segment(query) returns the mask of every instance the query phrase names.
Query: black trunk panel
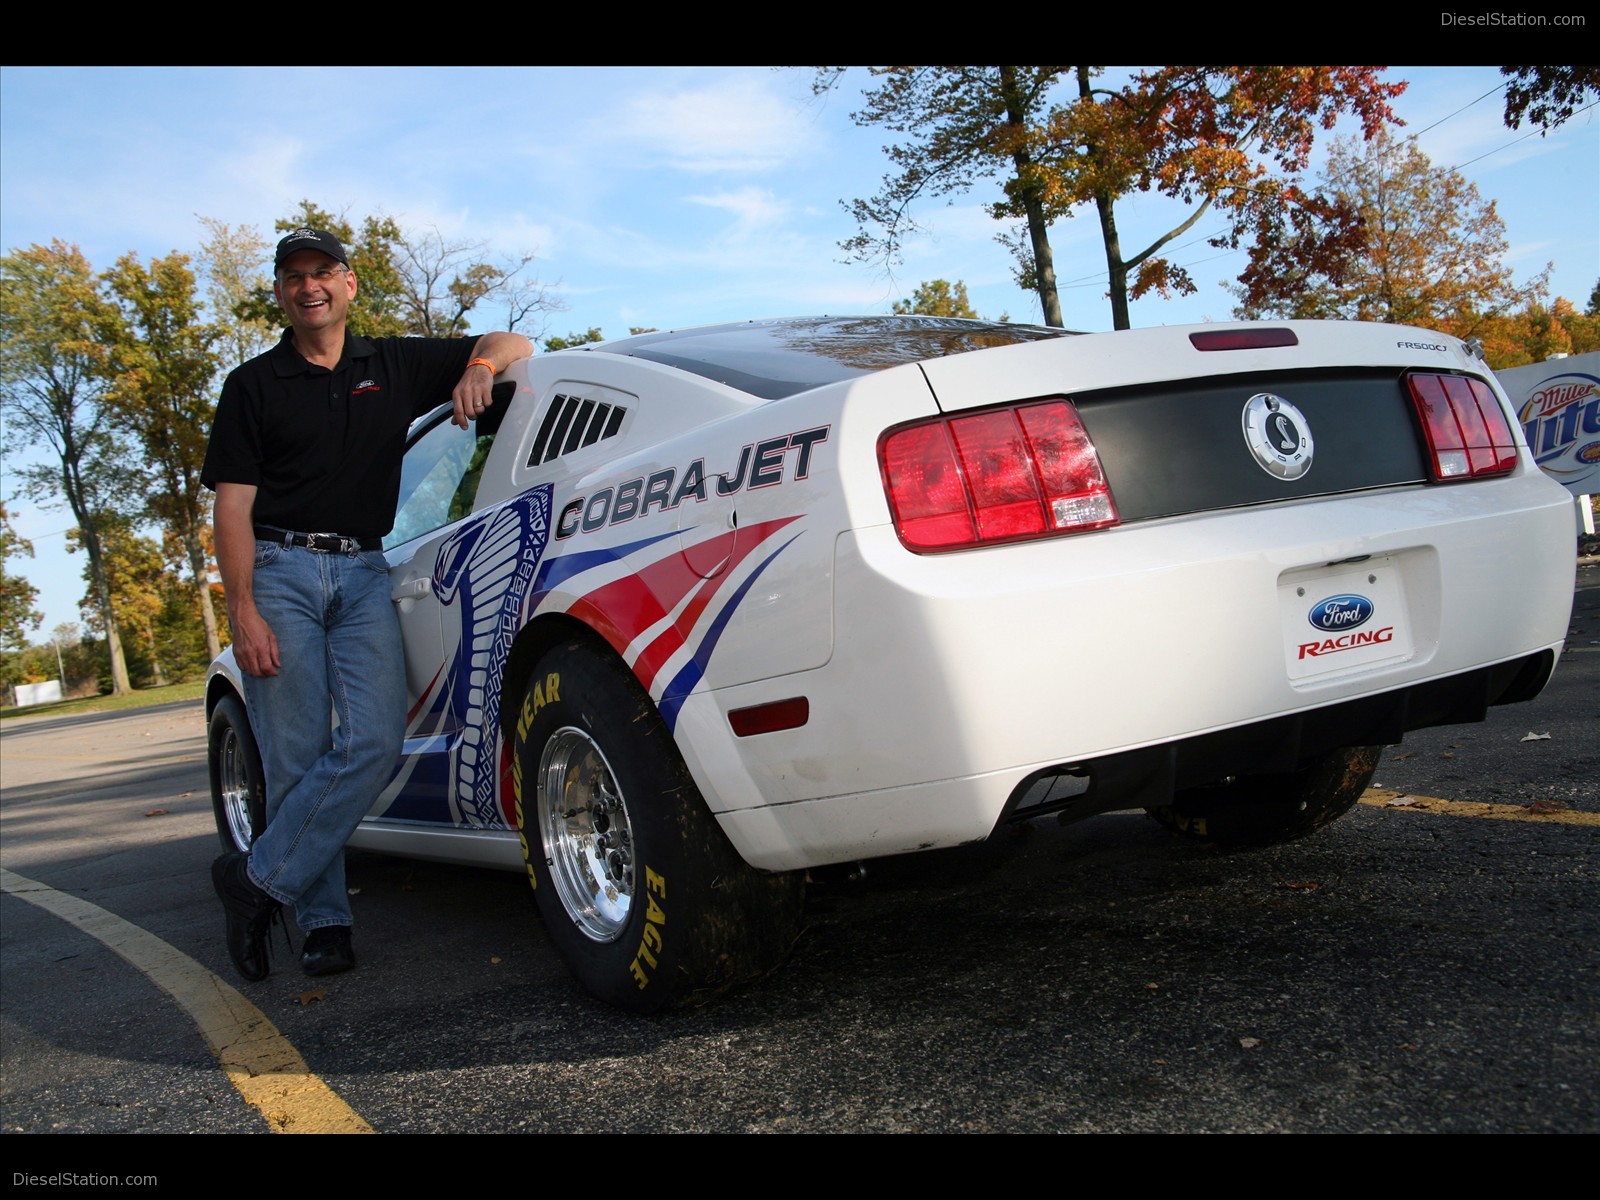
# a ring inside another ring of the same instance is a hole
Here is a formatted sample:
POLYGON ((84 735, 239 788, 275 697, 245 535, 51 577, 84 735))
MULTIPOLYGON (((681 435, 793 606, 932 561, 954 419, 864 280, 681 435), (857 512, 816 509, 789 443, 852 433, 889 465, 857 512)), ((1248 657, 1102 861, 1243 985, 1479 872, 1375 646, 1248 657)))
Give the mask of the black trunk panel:
POLYGON ((1129 521, 1421 482, 1428 475, 1412 406, 1402 377, 1396 372, 1339 372, 1245 375, 1071 395, 1097 448, 1122 519, 1129 521), (1300 479, 1289 481, 1272 475, 1254 458, 1243 433, 1242 415, 1248 399, 1263 391, 1285 399, 1304 415, 1313 439, 1311 467, 1300 479))

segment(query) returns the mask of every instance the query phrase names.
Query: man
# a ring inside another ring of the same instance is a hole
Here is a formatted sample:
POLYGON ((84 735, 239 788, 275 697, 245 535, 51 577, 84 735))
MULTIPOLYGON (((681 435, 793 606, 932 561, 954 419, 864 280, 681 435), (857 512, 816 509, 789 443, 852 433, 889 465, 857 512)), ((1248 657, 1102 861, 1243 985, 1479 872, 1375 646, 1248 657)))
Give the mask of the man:
POLYGON ((225 854, 213 864, 213 882, 225 908, 228 950, 241 975, 254 982, 270 973, 268 935, 282 905, 291 905, 306 937, 301 964, 313 976, 353 967, 343 846, 394 770, 404 732, 406 688, 399 630, 380 542, 394 525, 405 434, 410 421, 451 395, 454 422, 464 429, 491 404, 494 377, 533 348, 521 335, 494 332, 477 339, 359 338, 346 331, 348 312, 359 286, 340 241, 326 232, 303 228, 286 235, 276 246, 274 294, 290 324, 277 346, 231 372, 224 385, 201 479, 217 492, 213 522, 234 647, 265 772, 267 824, 247 854, 225 854))

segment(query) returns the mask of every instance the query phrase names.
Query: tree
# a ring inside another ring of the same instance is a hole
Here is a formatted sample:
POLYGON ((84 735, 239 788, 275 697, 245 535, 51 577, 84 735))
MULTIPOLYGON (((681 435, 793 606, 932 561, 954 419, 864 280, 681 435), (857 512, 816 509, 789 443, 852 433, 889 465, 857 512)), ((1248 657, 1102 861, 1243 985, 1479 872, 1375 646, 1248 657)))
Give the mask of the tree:
POLYGON ((117 511, 130 485, 129 456, 115 436, 102 400, 113 373, 108 346, 121 338, 118 312, 98 293, 89 263, 78 248, 56 240, 48 247, 36 245, 7 255, 0 263, 0 409, 5 415, 4 445, 11 454, 43 444, 52 452, 54 463, 25 465, 17 473, 32 496, 64 499, 79 525, 98 611, 106 629, 113 693, 120 695, 132 691, 105 574, 99 522, 104 513, 117 511))
POLYGON ((112 348, 117 375, 106 401, 115 423, 139 441, 156 485, 146 493, 145 510, 181 545, 205 628, 207 650, 212 659, 221 652, 217 618, 211 603, 208 540, 209 497, 200 479, 215 409, 212 389, 220 364, 213 347, 219 331, 201 321, 194 277, 186 256, 176 252, 143 266, 135 255, 125 255, 105 277, 106 285, 123 312, 122 335, 112 348))
MULTIPOLYGON (((840 245, 854 261, 899 262, 905 238, 919 229, 910 213, 916 200, 965 193, 981 179, 1002 177, 1007 199, 990 206, 995 217, 1026 216, 1034 281, 1047 324, 1059 327, 1062 321, 1048 234, 1047 190, 1050 184, 1049 169, 1038 161, 1052 89, 1069 68, 1052 66, 998 67, 870 67, 879 84, 866 92, 866 107, 850 115, 859 126, 880 125, 909 139, 884 150, 894 167, 877 195, 844 203, 858 225, 858 233, 840 245)), ((836 85, 844 68, 822 68, 812 84, 818 94, 836 85)))
MULTIPOLYGON (((168 683, 155 631, 163 609, 164 589, 171 579, 156 541, 136 533, 132 519, 118 514, 106 514, 100 521, 104 569, 119 630, 125 635, 131 674, 136 673, 156 687, 168 683)), ((81 604, 86 623, 91 632, 104 632, 103 620, 94 603, 93 585, 81 604)), ((79 532, 69 531, 69 546, 79 532)))
MULTIPOLYGON (((1002 239, 1019 256, 1018 280, 1037 292, 1046 325, 1062 325, 1049 227, 1081 204, 1095 204, 1107 266, 1114 327, 1129 328, 1128 300, 1150 291, 1191 293, 1195 287, 1185 272, 1156 253, 1215 208, 1228 226, 1211 244, 1234 247, 1249 239, 1269 215, 1305 202, 1300 182, 1318 127, 1329 128, 1345 112, 1358 116, 1368 137, 1394 118, 1388 104, 1406 85, 1381 83, 1375 67, 1165 67, 1139 72, 1121 89, 1097 88, 1100 67, 873 67, 880 83, 866 93, 867 106, 852 119, 909 136, 886 150, 894 166, 878 196, 845 204, 860 228, 843 246, 855 259, 898 262, 904 239, 915 227, 909 210, 921 198, 965 193, 981 179, 999 178, 1005 197, 989 206, 994 218, 1023 222, 1023 237, 1002 239), (1118 198, 1152 190, 1187 205, 1187 216, 1134 253, 1124 251, 1114 209, 1118 198)), ((813 85, 819 93, 837 83, 839 68, 824 68, 813 85)))
POLYGON ((599 327, 591 327, 585 332, 574 331, 563 337, 558 335, 545 338, 541 344, 544 352, 549 353, 575 346, 603 341, 604 337, 599 327))
POLYGON ((1534 299, 1517 312, 1489 318, 1478 331, 1489 366, 1498 369, 1543 362, 1557 355, 1582 354, 1600 349, 1600 319, 1577 311, 1570 301, 1558 296, 1552 303, 1534 299))
POLYGON ((1312 255, 1296 242, 1321 236, 1319 228, 1306 227, 1257 245, 1241 282, 1238 316, 1328 318, 1413 324, 1466 338, 1479 332, 1490 319, 1510 313, 1544 295, 1548 270, 1520 288, 1503 260, 1507 249, 1504 226, 1495 210, 1457 170, 1434 167, 1417 146, 1381 136, 1366 144, 1348 138, 1335 143, 1330 153, 1323 192, 1340 221, 1331 247, 1312 255))
POLYGON ((1127 88, 1108 92, 1094 88, 1092 68, 1077 67, 1078 103, 1060 114, 1054 136, 1084 168, 1075 170, 1068 198, 1095 202, 1106 252, 1115 328, 1128 328, 1127 295, 1137 298, 1148 291, 1190 293, 1196 289, 1186 272, 1155 253, 1191 228, 1213 207, 1227 222, 1226 233, 1207 239, 1212 246, 1231 248, 1274 232, 1285 213, 1317 212, 1320 206, 1301 186, 1318 127, 1329 130, 1342 114, 1356 115, 1369 141, 1396 120, 1389 104, 1407 85, 1379 82, 1380 67, 1165 67, 1139 74, 1127 88), (1114 200, 1135 191, 1156 191, 1189 206, 1189 215, 1134 254, 1124 255, 1114 215, 1114 200), (1137 278, 1129 289, 1129 272, 1137 268, 1137 278))
POLYGON ((435 226, 425 230, 403 233, 397 243, 397 263, 403 283, 408 323, 412 332, 435 337, 462 337, 468 330, 467 315, 481 302, 501 295, 509 308, 505 329, 512 330, 532 315, 553 312, 562 307, 537 280, 520 274, 535 257, 527 252, 499 266, 488 261, 484 242, 448 241, 435 226))
POLYGON ((257 311, 256 299, 263 291, 270 299, 271 283, 263 277, 262 268, 271 261, 273 246, 247 225, 231 226, 215 218, 198 217, 210 236, 203 242, 197 260, 206 284, 213 325, 219 330, 219 348, 226 366, 237 366, 269 348, 277 337, 276 312, 271 319, 257 311))
POLYGON ((14 556, 33 556, 33 548, 30 542, 16 534, 9 522, 3 502, 0 502, 0 687, 8 687, 17 681, 21 653, 27 648, 29 633, 42 623, 43 614, 33 608, 38 591, 24 578, 11 574, 6 567, 7 560, 14 556))
POLYGON ((894 302, 890 311, 896 314, 914 314, 963 318, 976 318, 977 314, 970 304, 965 283, 959 280, 952 284, 942 278, 920 283, 909 300, 905 299, 894 302))
POLYGON ((98 689, 97 645, 92 639, 83 635, 77 622, 65 622, 54 626, 48 646, 35 648, 44 652, 44 676, 48 677, 52 665, 60 677, 63 695, 68 697, 78 694, 94 694, 98 689))
POLYGON ((1502 66, 1499 71, 1511 81, 1506 84, 1504 116, 1505 124, 1512 129, 1520 129, 1525 118, 1538 127, 1542 136, 1566 121, 1588 102, 1600 97, 1600 66, 1502 66))

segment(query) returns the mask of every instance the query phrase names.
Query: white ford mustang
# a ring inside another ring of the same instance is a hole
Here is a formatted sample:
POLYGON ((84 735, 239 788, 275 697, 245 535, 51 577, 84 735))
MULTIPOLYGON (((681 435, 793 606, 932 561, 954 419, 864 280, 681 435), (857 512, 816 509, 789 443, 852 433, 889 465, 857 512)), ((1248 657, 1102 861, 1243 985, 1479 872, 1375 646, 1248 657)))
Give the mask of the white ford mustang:
MULTIPOLYGON (((351 845, 406 855, 528 870, 553 940, 584 985, 606 1000, 644 1012, 734 984, 778 962, 798 929, 805 867, 974 842, 1017 816, 1144 809, 1184 836, 1267 843, 1311 832, 1349 809, 1371 778, 1379 748, 1422 726, 1481 720, 1488 706, 1534 697, 1554 670, 1570 609, 1574 564, 1569 497, 1536 469, 1495 378, 1462 342, 1424 330, 1339 322, 1226 325, 1090 334, 938 318, 863 317, 775 320, 646 334, 523 361, 502 376, 494 409, 469 432, 453 427, 445 406, 412 429, 396 528, 385 542, 405 646, 411 713, 403 757, 351 845)), ((231 651, 213 665, 207 695, 214 800, 224 844, 245 847, 261 820, 260 769, 231 651)))

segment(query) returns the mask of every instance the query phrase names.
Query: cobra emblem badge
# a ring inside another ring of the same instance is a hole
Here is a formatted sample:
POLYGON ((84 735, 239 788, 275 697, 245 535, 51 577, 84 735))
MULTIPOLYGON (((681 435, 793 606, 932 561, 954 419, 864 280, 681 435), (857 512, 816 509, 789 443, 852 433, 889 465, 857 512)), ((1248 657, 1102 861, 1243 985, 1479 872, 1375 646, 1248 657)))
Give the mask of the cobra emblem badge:
POLYGON ((1271 475, 1285 481, 1298 480, 1311 469, 1314 444, 1308 421, 1296 407, 1282 397, 1269 393, 1257 393, 1246 402, 1241 418, 1245 441, 1258 464, 1271 475))

